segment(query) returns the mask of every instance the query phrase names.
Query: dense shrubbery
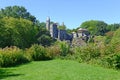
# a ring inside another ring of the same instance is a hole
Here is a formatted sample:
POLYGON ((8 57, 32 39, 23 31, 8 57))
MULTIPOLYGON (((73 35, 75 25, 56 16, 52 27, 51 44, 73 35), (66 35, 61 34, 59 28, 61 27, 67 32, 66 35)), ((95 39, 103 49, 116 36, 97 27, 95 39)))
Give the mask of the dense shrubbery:
POLYGON ((64 56, 65 56, 69 53, 70 47, 66 42, 60 42, 60 45, 59 43, 61 54, 59 55, 64 56))
POLYGON ((108 37, 106 36, 100 36, 94 37, 94 42, 89 44, 89 42, 87 46, 80 47, 74 48, 73 47, 74 53, 75 54, 68 56, 71 57, 70 59, 76 60, 80 62, 86 62, 91 64, 95 64, 110 68, 119 69, 120 69, 120 29, 117 29, 114 33, 110 34, 108 34, 108 37), (112 36, 112 38, 107 38, 109 37, 112 36))
POLYGON ((109 44, 100 43, 102 44, 91 43, 93 44, 89 44, 86 46, 74 48, 74 54, 67 57, 71 57, 70 59, 76 60, 80 62, 87 62, 87 63, 100 65, 104 67, 118 69, 120 69, 120 44, 111 44, 113 43, 109 44))
POLYGON ((102 58, 101 59, 101 63, 99 64, 105 67, 117 69, 120 69, 120 53, 115 53, 117 54, 112 54, 104 57, 102 58))
POLYGON ((32 61, 47 60, 53 59, 54 58, 60 55, 61 53, 59 46, 54 45, 54 46, 45 47, 37 44, 32 45, 30 48, 23 50, 18 48, 14 46, 12 47, 8 47, 1 49, 0 50, 0 66, 2 67, 6 67, 13 66, 24 63, 32 61))
POLYGON ((29 54, 32 60, 38 61, 41 60, 46 60, 50 59, 47 55, 47 53, 46 48, 40 45, 34 44, 36 45, 31 45, 33 46, 28 49, 27 50, 27 54, 29 54))
POLYGON ((12 66, 28 62, 33 61, 44 60, 48 60, 60 57, 60 58, 64 59, 63 58, 75 60, 81 62, 87 62, 87 63, 100 65, 106 67, 118 69, 120 69, 120 46, 117 45, 117 46, 113 44, 112 43, 108 45, 107 43, 107 45, 103 43, 99 44, 95 43, 92 43, 82 47, 70 48, 70 46, 65 42, 60 42, 59 44, 59 41, 57 45, 53 45, 48 47, 46 47, 36 44, 32 45, 30 48, 23 50, 16 47, 8 47, 1 49, 0 50, 0 66, 5 67, 12 66))
POLYGON ((65 57, 68 53, 73 52, 69 50, 71 49, 70 48, 69 45, 65 42, 59 42, 60 46, 58 45, 52 45, 48 47, 46 47, 36 44, 32 45, 31 47, 24 50, 18 48, 14 46, 12 47, 8 47, 1 49, 0 50, 0 66, 5 67, 13 66, 24 63, 32 61, 48 60, 60 57, 61 56, 65 57))
POLYGON ((100 57, 100 52, 99 47, 91 44, 87 45, 89 46, 79 47, 75 48, 75 53, 77 60, 79 60, 80 63, 81 61, 84 62, 90 61, 91 59, 95 59, 99 57, 100 57))
POLYGON ((26 57, 23 50, 20 49, 16 47, 8 47, 10 48, 7 47, 3 49, 0 49, 0 62, 1 66, 5 66, 6 67, 15 65, 25 63, 29 61, 26 57))
POLYGON ((60 52, 60 47, 57 45, 52 45, 54 46, 50 46, 46 48, 47 54, 48 57, 49 55, 49 58, 53 59, 60 56, 61 50, 60 52))
POLYGON ((29 57, 28 53, 27 55, 26 52, 21 49, 18 48, 14 46, 12 47, 8 47, 1 49, 0 50, 0 66, 5 67, 13 66, 24 63, 31 61, 31 59, 27 57, 29 57))

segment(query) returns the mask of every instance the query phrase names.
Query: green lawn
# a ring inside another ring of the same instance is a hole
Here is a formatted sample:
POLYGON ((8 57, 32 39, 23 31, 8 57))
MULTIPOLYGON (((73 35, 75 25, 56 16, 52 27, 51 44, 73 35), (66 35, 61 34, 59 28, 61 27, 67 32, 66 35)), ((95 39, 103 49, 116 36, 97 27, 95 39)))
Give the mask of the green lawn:
POLYGON ((74 61, 64 60, 53 60, 49 61, 45 61, 33 62, 23 65, 17 66, 18 67, 4 68, 0 69, 0 80, 120 80, 120 71, 116 71, 111 69, 106 69, 101 67, 97 67, 86 64, 80 63, 74 61))

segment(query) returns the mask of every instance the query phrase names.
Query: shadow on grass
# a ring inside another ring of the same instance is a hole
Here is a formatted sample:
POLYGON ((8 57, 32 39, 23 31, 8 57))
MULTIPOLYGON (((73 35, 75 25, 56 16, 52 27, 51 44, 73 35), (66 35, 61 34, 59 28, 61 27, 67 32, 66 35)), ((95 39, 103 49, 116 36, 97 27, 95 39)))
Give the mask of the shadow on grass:
POLYGON ((0 69, 0 80, 8 77, 13 77, 22 75, 24 74, 15 74, 11 72, 13 70, 11 69, 0 69))

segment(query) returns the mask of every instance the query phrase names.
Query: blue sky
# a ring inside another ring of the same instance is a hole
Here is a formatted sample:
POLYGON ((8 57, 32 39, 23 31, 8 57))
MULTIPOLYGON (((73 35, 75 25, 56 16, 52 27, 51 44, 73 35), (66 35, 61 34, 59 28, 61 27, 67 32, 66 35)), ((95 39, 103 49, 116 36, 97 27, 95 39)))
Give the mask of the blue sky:
POLYGON ((79 27, 82 22, 89 20, 100 20, 104 21, 109 24, 116 23, 120 23, 120 0, 0 0, 0 8, 4 8, 4 7, 16 5, 20 6, 24 6, 28 11, 29 12, 36 17, 40 22, 44 22, 46 21, 46 17, 48 16, 50 17, 52 21, 60 23, 60 25, 63 21, 67 27, 71 29, 79 27))

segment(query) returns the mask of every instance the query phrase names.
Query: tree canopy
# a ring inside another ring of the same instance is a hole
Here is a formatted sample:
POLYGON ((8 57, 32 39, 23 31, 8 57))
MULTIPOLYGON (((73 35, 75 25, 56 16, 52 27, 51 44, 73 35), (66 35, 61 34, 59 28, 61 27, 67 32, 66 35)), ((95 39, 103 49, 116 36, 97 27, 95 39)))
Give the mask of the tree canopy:
POLYGON ((111 24, 107 26, 107 31, 116 31, 119 27, 120 29, 120 24, 116 23, 115 24, 111 24))
POLYGON ((106 33, 107 29, 106 30, 107 25, 108 24, 102 21, 92 20, 88 21, 86 21, 82 23, 80 27, 83 28, 88 29, 92 35, 104 35, 106 33))
POLYGON ((4 9, 1 9, 0 12, 0 47, 5 48, 3 47, 10 46, 16 46, 20 48, 27 48, 31 46, 31 45, 36 43, 39 44, 46 46, 47 44, 50 45, 52 41, 52 37, 51 39, 50 34, 45 28, 45 24, 44 22, 40 23, 35 17, 28 12, 26 11, 28 10, 21 6, 9 6, 4 9), (46 44, 43 42, 47 42, 46 44))
POLYGON ((22 6, 7 6, 9 7, 5 7, 3 10, 3 7, 0 11, 0 15, 3 17, 7 17, 6 16, 8 17, 21 18, 29 20, 35 23, 36 21, 36 20, 35 16, 31 15, 28 11, 27 13, 27 9, 26 9, 22 6))
POLYGON ((65 26, 63 22, 61 26, 60 24, 58 27, 58 29, 62 30, 66 30, 66 24, 65 26))
POLYGON ((34 40, 36 40, 35 37, 38 32, 37 27, 32 25, 34 24, 30 21, 25 19, 19 18, 21 19, 19 19, 11 17, 5 17, 1 19, 0 18, 0 23, 3 23, 1 24, 0 25, 0 45, 1 43, 0 47, 13 46, 17 46, 21 48, 31 47, 29 46, 37 41, 34 40))

